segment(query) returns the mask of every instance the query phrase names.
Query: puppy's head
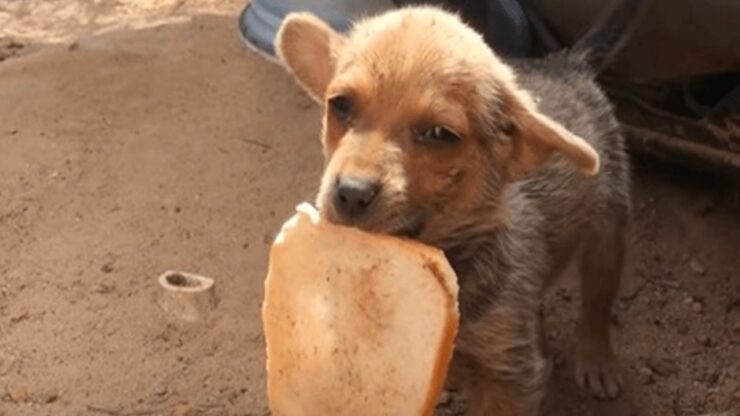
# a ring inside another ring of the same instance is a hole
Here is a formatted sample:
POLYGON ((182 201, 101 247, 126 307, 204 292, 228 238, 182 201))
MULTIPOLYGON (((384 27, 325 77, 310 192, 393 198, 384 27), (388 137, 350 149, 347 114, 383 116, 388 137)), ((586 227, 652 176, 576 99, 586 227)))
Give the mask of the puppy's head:
POLYGON ((434 7, 404 8, 358 22, 348 35, 339 34, 311 14, 290 14, 277 35, 277 50, 280 57, 306 91, 324 107, 323 144, 327 163, 317 203, 323 216, 333 222, 355 226, 371 231, 410 236, 443 247, 447 238, 476 226, 481 217, 493 223, 506 185, 537 169, 554 154, 560 154, 578 169, 592 175, 598 170, 598 156, 587 143, 538 111, 527 93, 519 89, 511 70, 494 55, 479 35, 453 15, 434 7))

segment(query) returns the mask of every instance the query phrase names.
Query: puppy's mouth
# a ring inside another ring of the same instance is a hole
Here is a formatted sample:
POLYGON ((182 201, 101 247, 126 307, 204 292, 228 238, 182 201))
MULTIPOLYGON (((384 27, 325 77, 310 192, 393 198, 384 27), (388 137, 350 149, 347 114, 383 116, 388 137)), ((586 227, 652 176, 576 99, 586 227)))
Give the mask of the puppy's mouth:
POLYGON ((395 231, 390 233, 390 234, 398 237, 402 237, 412 239, 418 239, 422 233, 424 228, 423 222, 419 220, 410 223, 395 231))
POLYGON ((371 219, 364 221, 350 221, 344 220, 335 213, 333 208, 322 212, 323 216, 331 223, 339 225, 357 228, 367 232, 383 234, 416 240, 420 237, 424 229, 424 222, 420 219, 412 219, 401 221, 399 226, 399 221, 387 221, 389 220, 374 221, 371 219))

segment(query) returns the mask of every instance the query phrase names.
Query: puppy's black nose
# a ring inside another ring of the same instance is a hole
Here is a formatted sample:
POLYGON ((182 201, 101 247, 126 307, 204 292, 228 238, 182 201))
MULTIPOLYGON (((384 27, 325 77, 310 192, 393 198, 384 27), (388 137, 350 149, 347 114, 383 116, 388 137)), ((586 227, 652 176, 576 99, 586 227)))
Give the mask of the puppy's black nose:
POLYGON ((336 186, 334 194, 334 203, 336 211, 346 219, 354 219, 365 213, 377 195, 379 188, 377 183, 367 180, 354 177, 347 177, 339 180, 336 186))

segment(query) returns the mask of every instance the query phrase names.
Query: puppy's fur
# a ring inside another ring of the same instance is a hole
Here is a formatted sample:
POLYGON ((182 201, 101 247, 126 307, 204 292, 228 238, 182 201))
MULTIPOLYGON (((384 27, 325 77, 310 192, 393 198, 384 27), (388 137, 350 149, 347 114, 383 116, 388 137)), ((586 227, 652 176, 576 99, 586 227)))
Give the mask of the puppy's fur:
POLYGON ((327 163, 317 203, 324 218, 372 231, 410 236, 443 249, 459 277, 462 321, 458 339, 455 364, 470 396, 469 415, 534 415, 539 411, 548 369, 541 349, 540 292, 575 257, 582 273, 582 311, 577 333, 577 380, 600 396, 615 396, 619 388, 609 337, 610 308, 623 267, 626 229, 630 212, 628 165, 623 143, 609 105, 578 54, 561 54, 542 60, 507 65, 490 50, 479 35, 453 15, 433 7, 411 7, 357 22, 349 35, 341 35, 310 14, 290 14, 277 36, 278 55, 310 95, 325 106, 323 142, 327 163), (377 194, 362 215, 348 218, 337 212, 335 198, 337 184, 347 176, 377 183, 377 194))

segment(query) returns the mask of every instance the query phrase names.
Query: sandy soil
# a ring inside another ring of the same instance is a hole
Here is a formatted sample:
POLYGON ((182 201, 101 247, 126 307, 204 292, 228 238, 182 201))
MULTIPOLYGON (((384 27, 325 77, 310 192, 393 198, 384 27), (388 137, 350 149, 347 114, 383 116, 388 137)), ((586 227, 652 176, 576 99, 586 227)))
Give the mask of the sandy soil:
MULTIPOLYGON (((318 109, 280 68, 253 55, 238 42, 234 15, 240 2, 224 2, 212 8, 226 16, 201 15, 199 7, 180 9, 142 27, 116 20, 114 31, 89 19, 83 27, 26 22, 25 28, 36 26, 35 36, 24 37, 15 23, 0 35, 0 92, 0 415, 266 415, 263 343, 258 315, 270 239, 298 201, 312 198, 321 170, 318 109), (210 320, 190 325, 165 314, 155 303, 158 274, 173 268, 215 277, 219 302, 210 320), (81 35, 102 30, 107 33, 71 41, 81 35), (58 45, 39 47, 38 42, 63 41, 58 45)), ((629 398, 642 415, 694 415, 740 408, 740 221, 737 190, 718 178, 703 177, 643 160, 635 163, 636 224, 633 235, 634 266, 614 313, 629 398)), ((568 278, 548 296, 548 344, 557 365, 547 406, 547 415, 631 414, 618 403, 601 403, 580 395, 572 379, 571 338, 578 301, 574 285, 568 278)), ((0 1, 0 18, 17 12, 18 2, 0 1)), ((441 414, 458 414, 459 402, 443 404, 441 414)))

